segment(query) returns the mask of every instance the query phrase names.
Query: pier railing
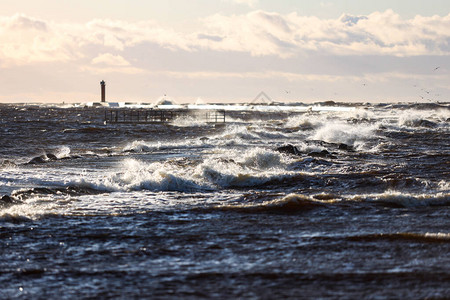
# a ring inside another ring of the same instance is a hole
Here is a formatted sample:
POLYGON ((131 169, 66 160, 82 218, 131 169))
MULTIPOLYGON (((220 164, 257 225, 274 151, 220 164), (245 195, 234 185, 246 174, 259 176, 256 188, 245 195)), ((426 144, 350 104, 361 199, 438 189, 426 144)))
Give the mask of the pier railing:
POLYGON ((226 119, 226 114, 224 110, 205 111, 203 110, 176 110, 154 109, 112 109, 108 110, 105 110, 105 122, 108 123, 170 123, 179 118, 185 117, 193 119, 200 122, 213 123, 225 123, 226 119))

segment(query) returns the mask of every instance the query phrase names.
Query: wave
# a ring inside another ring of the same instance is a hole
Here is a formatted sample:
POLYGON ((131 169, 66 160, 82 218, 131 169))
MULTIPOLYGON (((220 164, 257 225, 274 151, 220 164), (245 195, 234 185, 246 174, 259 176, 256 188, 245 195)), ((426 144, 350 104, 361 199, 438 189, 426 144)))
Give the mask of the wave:
POLYGON ((251 127, 243 125, 228 125, 226 128, 225 132, 215 137, 219 139, 232 140, 238 140, 243 142, 243 140, 256 140, 260 138, 261 137, 251 131, 251 127))
POLYGON ((42 218, 48 216, 61 215, 65 211, 69 209, 67 206, 67 200, 61 195, 56 192, 54 193, 50 192, 49 190, 45 192, 36 190, 35 193, 29 193, 25 191, 19 191, 13 194, 12 197, 15 201, 14 205, 11 205, 0 207, 0 220, 5 222, 14 223, 21 223, 42 218))
POLYGON ((162 142, 161 141, 155 142, 148 142, 140 140, 133 141, 127 144, 122 148, 122 152, 139 153, 150 153, 156 151, 168 150, 173 149, 182 149, 204 147, 208 147, 209 145, 208 143, 209 139, 205 139, 199 138, 201 139, 191 139, 185 140, 181 142, 168 142, 170 141, 162 142))
POLYGON ((363 242, 374 242, 386 240, 389 241, 402 241, 406 242, 429 243, 450 243, 450 233, 421 233, 401 232, 396 233, 388 233, 372 234, 352 236, 345 238, 350 241, 363 242))
POLYGON ((330 200, 319 200, 312 197, 307 196, 298 194, 290 194, 284 197, 260 203, 240 204, 226 204, 213 207, 214 210, 229 211, 248 213, 295 213, 299 212, 308 211, 317 208, 325 207, 327 204, 333 202, 330 200))
MULTIPOLYGON (((283 197, 257 203, 254 202, 241 204, 225 204, 214 207, 214 209, 229 211, 256 213, 262 212, 265 213, 275 212, 292 213, 307 211, 318 208, 333 208, 333 206, 350 209, 355 200, 361 196, 347 198, 344 196, 323 193, 309 196, 309 195, 298 194, 294 193, 283 197)), ((394 202, 388 204, 396 203, 395 207, 414 207, 450 205, 450 196, 448 195, 441 195, 431 196, 433 195, 410 197, 416 199, 416 201, 409 201, 407 205, 404 201, 394 202), (426 201, 422 200, 426 197, 426 201)), ((427 234, 420 238, 431 240, 444 240, 450 242, 450 234, 427 234)), ((367 197, 363 203, 359 198, 357 202, 364 204, 373 204, 373 200, 367 197)), ((418 238, 414 235, 399 235, 398 238, 418 238)), ((386 236, 382 236, 382 238, 397 238, 397 234, 392 237, 386 236)), ((385 205, 385 200, 376 203, 385 205)), ((373 238, 379 238, 377 235, 373 238)))
POLYGON ((200 126, 204 126, 208 124, 206 120, 202 120, 194 116, 180 116, 172 121, 171 124, 178 127, 189 127, 200 126))
POLYGON ((329 122, 325 124, 319 128, 308 138, 314 140, 320 140, 328 143, 343 144, 350 145, 356 149, 360 148, 369 140, 377 137, 376 132, 378 128, 379 124, 362 124, 354 125, 342 122, 335 121, 337 122, 329 122))
POLYGON ((120 171, 113 171, 98 178, 85 178, 71 183, 86 186, 95 189, 118 191, 150 190, 155 191, 178 191, 182 192, 205 191, 230 188, 260 187, 266 184, 279 184, 285 181, 296 180, 300 182, 305 175, 298 172, 287 171, 289 159, 280 153, 260 148, 256 148, 242 153, 237 150, 223 150, 204 160, 194 157, 188 157, 169 159, 163 162, 150 162, 129 158, 125 159, 115 168, 120 171))
POLYGON ((162 148, 162 146, 161 142, 153 143, 146 142, 142 140, 138 141, 134 141, 124 146, 122 150, 124 152, 152 152, 154 151, 162 148))
POLYGON ((450 206, 450 193, 446 192, 442 192, 425 194, 411 194, 396 192, 387 192, 382 194, 368 195, 361 195, 350 197, 349 199, 354 201, 372 203, 379 204, 385 206, 391 207, 406 208, 425 207, 444 206, 450 206))
POLYGON ((445 109, 437 110, 421 110, 409 109, 400 114, 398 118, 398 124, 400 127, 413 128, 421 127, 424 128, 436 128, 440 126, 445 126, 448 121, 450 117, 450 111, 445 109))
POLYGON ((70 184, 97 190, 101 190, 109 192, 145 190, 160 191, 174 191, 189 192, 208 189, 198 184, 187 176, 185 176, 186 171, 184 167, 170 162, 159 163, 161 162, 147 163, 133 159, 125 159, 118 168, 122 171, 116 172, 112 172, 96 179, 88 178, 82 178, 72 182, 70 184))

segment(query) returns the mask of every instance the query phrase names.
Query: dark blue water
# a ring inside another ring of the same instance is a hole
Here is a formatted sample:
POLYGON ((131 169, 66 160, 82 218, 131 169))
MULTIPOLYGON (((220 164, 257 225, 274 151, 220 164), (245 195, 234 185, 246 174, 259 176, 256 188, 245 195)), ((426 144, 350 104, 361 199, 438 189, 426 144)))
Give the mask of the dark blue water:
POLYGON ((0 299, 161 298, 206 298, 399 299, 445 299, 450 297, 450 192, 449 174, 450 156, 449 105, 356 106, 355 110, 264 116, 264 111, 252 117, 235 113, 222 128, 193 120, 178 120, 168 125, 103 124, 103 108, 67 108, 9 105, 1 105, 0 176, 0 196, 4 196, 0 206, 0 299), (285 153, 277 148, 288 145, 296 146, 296 154, 285 153))

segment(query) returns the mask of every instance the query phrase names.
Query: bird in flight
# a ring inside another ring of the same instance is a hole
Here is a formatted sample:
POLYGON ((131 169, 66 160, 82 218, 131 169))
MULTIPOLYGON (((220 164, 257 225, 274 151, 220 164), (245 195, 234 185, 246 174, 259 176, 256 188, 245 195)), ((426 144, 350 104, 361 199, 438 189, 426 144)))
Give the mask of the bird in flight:
POLYGON ((439 66, 435 68, 434 71, 438 70, 440 67, 439 66))

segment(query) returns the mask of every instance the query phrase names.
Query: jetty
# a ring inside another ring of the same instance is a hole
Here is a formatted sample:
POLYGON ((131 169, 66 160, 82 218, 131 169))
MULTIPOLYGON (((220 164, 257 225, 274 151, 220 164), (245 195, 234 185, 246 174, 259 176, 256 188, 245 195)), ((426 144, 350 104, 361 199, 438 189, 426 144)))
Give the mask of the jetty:
POLYGON ((106 102, 106 83, 103 79, 100 83, 101 89, 101 102, 93 102, 86 105, 88 107, 96 107, 105 108, 104 115, 104 124, 120 123, 137 124, 167 124, 172 123, 178 119, 185 119, 203 123, 224 124, 226 119, 247 121, 252 120, 270 120, 285 119, 294 115, 325 112, 348 111, 353 111, 356 107, 346 106, 338 106, 333 102, 317 103, 314 105, 306 105, 302 103, 291 104, 275 103, 262 91, 251 103, 239 104, 221 103, 223 104, 189 104, 179 105, 163 98, 155 104, 142 104, 115 102, 106 102), (256 102, 260 97, 263 101, 260 103, 256 102))
POLYGON ((226 114, 225 110, 209 110, 177 109, 171 110, 173 109, 136 108, 126 109, 123 108, 119 109, 109 109, 105 110, 104 122, 109 123, 121 123, 144 124, 166 123, 170 123, 180 118, 191 119, 200 122, 217 124, 218 123, 226 123, 226 114))

